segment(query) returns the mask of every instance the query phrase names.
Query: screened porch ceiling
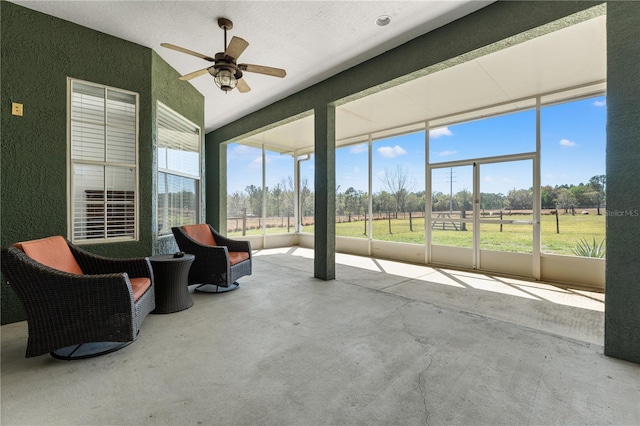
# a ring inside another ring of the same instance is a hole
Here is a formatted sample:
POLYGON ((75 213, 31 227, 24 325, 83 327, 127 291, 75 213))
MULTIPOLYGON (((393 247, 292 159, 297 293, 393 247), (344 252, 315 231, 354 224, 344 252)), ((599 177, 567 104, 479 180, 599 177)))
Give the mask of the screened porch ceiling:
MULTIPOLYGON (((431 129, 493 115, 534 107, 538 95, 543 105, 600 93, 605 90, 606 70, 606 17, 602 15, 531 39, 514 45, 509 40, 502 42, 506 47, 496 46, 494 52, 468 60, 459 57, 459 63, 372 94, 339 104, 336 109, 336 145, 340 146, 367 141, 371 133, 377 139, 423 129, 427 120, 431 129)), ((304 154, 314 150, 314 123, 313 114, 302 118, 266 129, 236 142, 280 152, 304 154)))

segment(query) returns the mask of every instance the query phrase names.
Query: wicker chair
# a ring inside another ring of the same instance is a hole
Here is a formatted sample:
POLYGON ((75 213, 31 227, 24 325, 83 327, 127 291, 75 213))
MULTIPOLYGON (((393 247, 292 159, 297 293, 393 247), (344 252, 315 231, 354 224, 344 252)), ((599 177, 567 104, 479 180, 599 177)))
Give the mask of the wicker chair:
POLYGON ((189 272, 189 284, 199 284, 196 290, 207 292, 224 292, 234 290, 239 287, 237 281, 240 277, 252 274, 252 255, 250 242, 230 239, 217 232, 211 225, 205 224, 197 224, 171 228, 177 243, 181 251, 195 255, 195 260, 189 272))
POLYGON ((28 328, 27 358, 49 353, 55 358, 64 359, 87 358, 115 351, 131 343, 137 338, 142 321, 155 307, 155 301, 152 270, 148 258, 112 259, 92 254, 73 245, 61 235, 47 238, 19 243, 1 250, 1 266, 3 275, 20 299, 26 312, 28 328))

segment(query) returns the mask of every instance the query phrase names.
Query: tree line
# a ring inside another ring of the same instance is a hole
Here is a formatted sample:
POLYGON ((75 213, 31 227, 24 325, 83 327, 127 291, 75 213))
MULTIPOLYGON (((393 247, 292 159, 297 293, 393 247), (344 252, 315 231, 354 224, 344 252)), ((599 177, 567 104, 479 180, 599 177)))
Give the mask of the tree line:
MULTIPOLYGON (((263 200, 266 200, 266 217, 285 217, 294 215, 294 187, 292 177, 282 179, 276 186, 265 188, 265 197, 260 186, 250 185, 243 191, 236 191, 228 195, 227 208, 229 217, 241 217, 245 213, 254 216, 262 216, 263 200)), ((604 175, 592 176, 588 182, 575 185, 541 186, 541 208, 546 209, 560 209, 567 213, 577 208, 597 208, 600 215, 600 209, 605 203, 605 190, 606 180, 604 175)), ((399 213, 414 212, 421 212, 425 210, 425 191, 412 191, 413 181, 399 168, 394 171, 386 170, 382 182, 385 188, 372 195, 373 213, 392 213, 396 218, 399 213)), ((498 193, 480 193, 480 208, 484 210, 531 210, 533 206, 533 188, 523 189, 514 188, 506 194, 498 193)), ((336 215, 352 217, 363 215, 368 212, 368 192, 349 187, 344 190, 338 185, 336 189, 336 215)), ((472 193, 466 188, 453 194, 436 191, 432 192, 432 211, 468 211, 473 209, 472 193)), ((299 200, 301 216, 312 216, 314 212, 314 195, 306 178, 301 181, 299 200)))

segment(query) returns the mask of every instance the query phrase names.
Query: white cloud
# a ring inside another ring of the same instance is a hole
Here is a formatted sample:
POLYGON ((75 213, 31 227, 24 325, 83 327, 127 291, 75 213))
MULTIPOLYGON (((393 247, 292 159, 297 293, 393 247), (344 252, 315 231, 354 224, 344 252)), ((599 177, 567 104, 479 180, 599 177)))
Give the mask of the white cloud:
POLYGON ((490 176, 485 176, 484 179, 485 182, 493 182, 495 181, 494 177, 490 176))
POLYGON ((429 137, 435 139, 436 139, 442 136, 451 136, 452 134, 448 127, 443 127, 439 128, 433 129, 429 131, 429 137))
POLYGON ((352 154, 356 154, 368 152, 368 144, 357 144, 359 145, 355 145, 350 148, 349 151, 352 154))
POLYGON ((561 139, 559 143, 561 146, 572 147, 576 146, 576 142, 568 140, 569 139, 561 139))
POLYGON ((449 156, 457 154, 457 151, 454 151, 447 150, 443 151, 436 154, 441 157, 449 156))
POLYGON ((354 167, 353 172, 357 174, 361 171, 360 170, 359 167, 354 167))
POLYGON ((249 166, 250 169, 254 169, 261 168, 262 164, 262 157, 255 157, 249 165, 249 166))
POLYGON ((233 148, 233 152, 236 154, 240 154, 240 155, 248 153, 255 149, 246 145, 244 145, 236 144, 233 148))
POLYGON ((400 155, 404 155, 407 154, 406 150, 405 150, 401 147, 398 145, 393 146, 395 147, 389 147, 387 146, 378 148, 378 151, 381 156, 387 158, 394 158, 400 155))
POLYGON ((603 101, 597 101, 593 102, 593 105, 597 107, 602 107, 606 106, 606 100, 601 100, 603 101))

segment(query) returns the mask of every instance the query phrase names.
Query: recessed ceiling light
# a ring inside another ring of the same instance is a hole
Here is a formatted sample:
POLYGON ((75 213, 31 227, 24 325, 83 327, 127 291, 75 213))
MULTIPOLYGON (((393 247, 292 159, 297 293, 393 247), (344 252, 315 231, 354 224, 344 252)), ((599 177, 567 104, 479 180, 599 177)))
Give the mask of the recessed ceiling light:
POLYGON ((378 17, 375 22, 377 26, 384 26, 388 25, 391 21, 391 17, 387 15, 382 15, 378 17))

